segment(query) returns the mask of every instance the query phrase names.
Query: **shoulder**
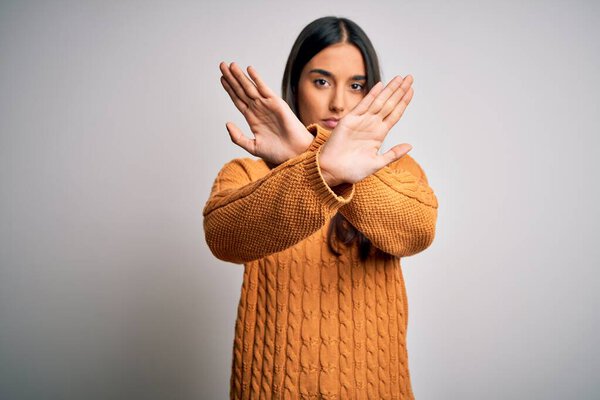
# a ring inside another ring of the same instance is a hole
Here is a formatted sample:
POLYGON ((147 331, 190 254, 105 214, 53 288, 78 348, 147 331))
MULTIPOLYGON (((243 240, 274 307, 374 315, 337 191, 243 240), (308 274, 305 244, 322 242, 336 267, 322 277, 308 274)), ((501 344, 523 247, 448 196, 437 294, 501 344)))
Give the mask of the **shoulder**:
POLYGON ((413 157, 406 153, 403 157, 389 165, 390 168, 395 171, 407 171, 412 175, 419 179, 424 179, 426 182, 427 180, 425 173, 423 169, 420 165, 413 157))

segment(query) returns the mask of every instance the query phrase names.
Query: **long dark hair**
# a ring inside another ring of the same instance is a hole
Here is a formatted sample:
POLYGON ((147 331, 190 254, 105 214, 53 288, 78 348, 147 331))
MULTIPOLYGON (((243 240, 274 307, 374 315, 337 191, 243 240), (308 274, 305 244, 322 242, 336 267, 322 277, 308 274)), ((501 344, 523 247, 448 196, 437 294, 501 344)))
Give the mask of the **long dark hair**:
MULTIPOLYGON (((348 43, 357 47, 360 51, 364 60, 367 79, 366 86, 367 93, 381 78, 379 64, 375 49, 364 31, 354 22, 348 19, 330 16, 320 18, 310 23, 301 31, 292 48, 286 64, 282 82, 282 97, 288 104, 295 114, 299 117, 297 92, 300 75, 305 65, 319 52, 330 45, 341 43, 348 43)), ((358 245, 359 256, 362 260, 366 259, 370 252, 372 245, 369 239, 361 232, 356 229, 339 211, 331 220, 328 230, 327 241, 329 249, 336 255, 341 255, 335 248, 334 237, 346 245, 350 245, 355 241, 358 245)))

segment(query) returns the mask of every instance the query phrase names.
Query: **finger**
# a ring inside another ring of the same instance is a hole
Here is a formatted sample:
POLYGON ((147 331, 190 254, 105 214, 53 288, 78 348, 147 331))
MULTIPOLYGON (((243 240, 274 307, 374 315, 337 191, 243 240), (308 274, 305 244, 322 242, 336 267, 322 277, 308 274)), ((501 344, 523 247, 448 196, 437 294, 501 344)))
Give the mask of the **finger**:
POLYGON ((381 155, 379 159, 381 163, 379 169, 384 167, 401 158, 405 155, 412 150, 412 145, 407 143, 403 143, 395 146, 390 149, 385 153, 381 155))
POLYGON ((254 83, 246 76, 241 68, 233 61, 230 65, 230 69, 233 75, 241 86, 248 97, 252 99, 256 99, 261 97, 254 83))
POLYGON ((237 145, 241 147, 247 151, 251 154, 256 156, 255 151, 256 147, 254 139, 250 139, 244 135, 242 131, 234 124, 230 122, 226 123, 226 128, 232 141, 237 145))
POLYGON ((379 113, 386 102, 389 98, 396 90, 402 84, 403 80, 401 76, 397 76, 392 79, 375 99, 370 106, 368 112, 374 114, 379 113))
POLYGON ((239 98, 247 104, 252 100, 247 95, 242 87, 234 76, 229 66, 225 62, 221 62, 219 67, 223 76, 238 98, 239 98))
POLYGON ((409 89, 414 81, 413 77, 409 74, 403 81, 399 88, 394 92, 386 102, 379 113, 384 120, 392 111, 393 111, 409 89))
POLYGON ((257 72, 252 66, 248 66, 247 70, 249 75, 254 82, 259 92, 262 96, 267 98, 271 97, 275 97, 276 95, 266 84, 261 78, 257 72))
POLYGON ((248 107, 246 103, 238 97, 234 90, 233 89, 229 84, 226 79, 222 76, 220 80, 225 90, 228 94, 236 107, 242 114, 244 114, 248 107))
POLYGON ((406 108, 412 99, 414 92, 413 88, 411 86, 397 105, 395 109, 383 120, 390 128, 397 123, 402 116, 406 108))
POLYGON ((358 115, 364 114, 377 96, 383 90, 383 86, 382 82, 377 82, 371 89, 367 94, 355 107, 352 112, 358 115))

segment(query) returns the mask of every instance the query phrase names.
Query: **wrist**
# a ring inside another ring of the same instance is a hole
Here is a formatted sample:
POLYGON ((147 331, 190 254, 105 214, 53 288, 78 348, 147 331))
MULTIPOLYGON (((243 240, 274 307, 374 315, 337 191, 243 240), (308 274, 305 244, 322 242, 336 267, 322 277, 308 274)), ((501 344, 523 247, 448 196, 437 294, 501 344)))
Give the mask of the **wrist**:
POLYGON ((335 177, 324 170, 321 170, 321 174, 326 184, 331 188, 333 188, 343 183, 336 179, 335 178, 335 177))
POLYGON ((291 151, 293 152, 293 156, 297 156, 307 151, 311 145, 314 139, 313 135, 299 122, 297 129, 297 134, 291 136, 297 138, 293 141, 291 151))
POLYGON ((331 173, 328 164, 327 158, 323 156, 319 148, 316 159, 322 177, 326 184, 331 188, 339 185, 345 183, 340 180, 336 178, 334 174, 331 173))

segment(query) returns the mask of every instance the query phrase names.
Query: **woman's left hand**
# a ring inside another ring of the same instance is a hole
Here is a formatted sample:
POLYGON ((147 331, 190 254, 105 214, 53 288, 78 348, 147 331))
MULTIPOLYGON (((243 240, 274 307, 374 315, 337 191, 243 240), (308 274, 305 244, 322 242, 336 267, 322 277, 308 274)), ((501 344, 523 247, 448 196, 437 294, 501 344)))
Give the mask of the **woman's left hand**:
POLYGON ((235 105, 245 118, 254 136, 253 140, 249 138, 234 124, 228 121, 226 127, 233 142, 255 156, 262 158, 265 162, 276 165, 280 164, 304 152, 310 145, 313 139, 312 135, 296 116, 285 101, 274 93, 262 80, 254 68, 250 66, 247 70, 252 80, 248 78, 237 64, 232 63, 228 66, 224 61, 219 66, 222 73, 221 82, 235 105))
POLYGON ((412 145, 405 143, 394 146, 383 154, 379 154, 379 150, 390 129, 398 122, 412 98, 414 92, 412 88, 413 77, 409 75, 403 78, 397 75, 384 89, 381 82, 377 83, 361 101, 358 105, 342 118, 332 132, 330 137, 320 150, 319 159, 320 166, 325 182, 331 187, 345 183, 356 183, 402 157, 412 149, 412 145))

